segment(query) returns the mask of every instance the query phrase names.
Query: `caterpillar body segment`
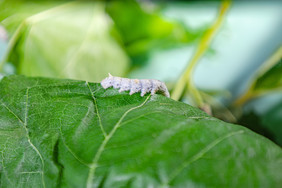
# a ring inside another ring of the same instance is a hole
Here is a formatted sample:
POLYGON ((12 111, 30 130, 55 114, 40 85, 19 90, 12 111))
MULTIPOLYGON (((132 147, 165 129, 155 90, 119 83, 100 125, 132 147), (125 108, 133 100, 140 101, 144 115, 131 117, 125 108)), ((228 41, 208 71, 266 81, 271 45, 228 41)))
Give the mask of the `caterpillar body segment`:
POLYGON ((151 93, 153 95, 158 92, 162 94, 167 97, 171 97, 166 86, 164 83, 158 80, 152 79, 131 79, 118 77, 112 76, 110 73, 109 76, 102 80, 101 84, 104 89, 111 87, 116 88, 114 89, 119 89, 119 92, 127 91, 131 91, 128 93, 131 95, 135 93, 140 92, 142 97, 147 93, 151 93))

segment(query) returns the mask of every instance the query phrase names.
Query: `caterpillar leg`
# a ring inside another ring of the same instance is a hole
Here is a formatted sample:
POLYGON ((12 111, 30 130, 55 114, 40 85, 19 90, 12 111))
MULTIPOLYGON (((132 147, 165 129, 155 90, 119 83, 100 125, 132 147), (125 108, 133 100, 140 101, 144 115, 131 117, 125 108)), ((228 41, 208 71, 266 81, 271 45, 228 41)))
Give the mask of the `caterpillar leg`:
POLYGON ((170 95, 166 86, 164 83, 161 83, 160 87, 160 91, 167 97, 170 98, 170 95))
POLYGON ((118 77, 112 77, 114 78, 113 81, 113 87, 116 89, 120 88, 121 84, 122 78, 118 77))
POLYGON ((113 78, 114 77, 110 76, 108 77, 103 80, 102 80, 101 84, 104 89, 106 89, 112 86, 113 78))
POLYGON ((129 94, 131 95, 137 92, 140 92, 141 90, 141 84, 140 80, 136 79, 132 79, 134 80, 131 80, 131 84, 130 93, 129 94))
POLYGON ((130 90, 131 84, 131 80, 127 78, 122 78, 120 87, 119 92, 127 91, 130 90))
POLYGON ((150 80, 144 79, 142 80, 141 81, 142 88, 141 91, 141 96, 143 97, 146 93, 150 92, 152 88, 152 84, 150 80))
POLYGON ((153 95, 157 92, 159 92, 165 96, 170 98, 170 95, 166 86, 164 83, 158 80, 150 79, 140 79, 142 80, 135 79, 131 79, 125 78, 115 77, 110 74, 109 75, 109 76, 103 80, 102 80, 101 84, 104 89, 111 87, 116 88, 114 89, 119 89, 119 92, 127 91, 131 91, 128 93, 131 95, 138 92, 142 92, 141 93, 142 98, 146 93, 151 92, 152 96, 153 95))

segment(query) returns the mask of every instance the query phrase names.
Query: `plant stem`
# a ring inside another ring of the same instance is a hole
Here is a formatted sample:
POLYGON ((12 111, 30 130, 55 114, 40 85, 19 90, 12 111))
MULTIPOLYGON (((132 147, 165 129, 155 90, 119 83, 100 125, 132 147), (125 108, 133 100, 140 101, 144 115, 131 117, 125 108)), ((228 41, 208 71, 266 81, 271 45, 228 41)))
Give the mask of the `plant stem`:
POLYGON ((282 57, 282 46, 281 46, 273 53, 274 54, 270 56, 262 65, 257 72, 256 76, 254 80, 256 80, 261 76, 271 69, 271 68, 277 64, 282 57))
POLYGON ((223 0, 221 7, 219 11, 219 14, 216 20, 213 25, 209 28, 202 38, 194 55, 188 64, 186 69, 185 71, 177 82, 177 83, 173 91, 172 96, 171 98, 175 100, 179 100, 182 95, 183 95, 185 88, 189 88, 194 96, 197 100, 196 102, 199 104, 203 103, 200 94, 196 88, 193 83, 192 76, 192 74, 194 70, 197 63, 204 53, 208 48, 210 44, 221 24, 225 16, 227 11, 230 6, 231 2, 230 0, 223 0))
POLYGON ((243 105, 244 104, 252 98, 253 98, 253 94, 252 89, 249 89, 248 91, 241 96, 233 103, 234 105, 234 106, 238 107, 243 105))
POLYGON ((250 84, 245 93, 244 93, 237 99, 233 102, 233 106, 237 106, 238 107, 243 105, 251 99, 256 98, 254 97, 260 96, 268 92, 264 92, 260 91, 260 92, 254 90, 256 83, 256 82, 259 78, 260 77, 272 68, 282 57, 282 47, 279 47, 277 51, 275 51, 275 53, 264 62, 257 72, 253 79, 252 79, 250 84))

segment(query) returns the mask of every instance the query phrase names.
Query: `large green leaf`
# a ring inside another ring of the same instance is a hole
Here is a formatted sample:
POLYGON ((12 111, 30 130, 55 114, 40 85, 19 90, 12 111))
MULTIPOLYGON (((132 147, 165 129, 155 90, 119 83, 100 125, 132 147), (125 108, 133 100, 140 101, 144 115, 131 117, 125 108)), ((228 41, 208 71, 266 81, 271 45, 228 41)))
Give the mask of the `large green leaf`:
MULTIPOLYGON (((43 76, 61 78, 68 78, 95 81, 99 81, 109 73, 121 76, 125 74, 128 68, 129 64, 128 58, 122 47, 112 35, 114 28, 112 21, 105 11, 105 7, 103 3, 70 2, 48 9, 26 17, 22 16, 24 18, 11 40, 6 61, 10 61, 17 65, 17 73, 29 76, 43 76)), ((17 13, 2 21, 7 25, 14 23, 12 18, 16 17, 17 13)), ((23 11, 30 11, 27 6, 23 11)))
POLYGON ((279 187, 282 183, 281 171, 282 167, 282 155, 281 148, 262 136, 258 135, 243 127, 223 122, 207 115, 203 112, 186 104, 175 101, 160 95, 140 97, 139 92, 131 96, 127 92, 119 93, 114 89, 104 90, 99 84, 68 80, 60 80, 41 78, 28 78, 21 76, 10 76, 3 79, 0 83, 0 168, 0 187, 127 187, 262 187, 279 187))

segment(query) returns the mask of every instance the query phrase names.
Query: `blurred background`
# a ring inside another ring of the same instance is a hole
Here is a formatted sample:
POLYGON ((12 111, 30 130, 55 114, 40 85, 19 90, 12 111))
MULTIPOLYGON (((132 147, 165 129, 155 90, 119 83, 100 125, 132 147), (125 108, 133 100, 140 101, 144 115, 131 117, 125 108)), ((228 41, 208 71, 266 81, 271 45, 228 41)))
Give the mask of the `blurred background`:
POLYGON ((0 0, 0 77, 15 74, 46 77, 85 80, 92 82, 99 82, 110 73, 115 76, 134 78, 158 79, 166 83, 174 100, 182 101, 199 108, 216 117, 225 121, 243 125, 267 137, 282 147, 282 1, 140 1, 131 0, 119 1, 38 1, 0 0))

